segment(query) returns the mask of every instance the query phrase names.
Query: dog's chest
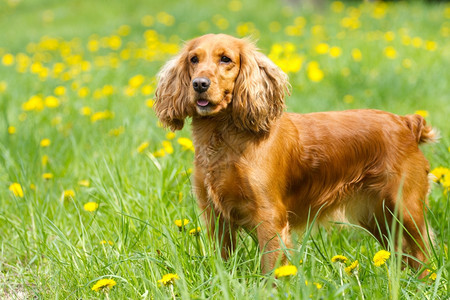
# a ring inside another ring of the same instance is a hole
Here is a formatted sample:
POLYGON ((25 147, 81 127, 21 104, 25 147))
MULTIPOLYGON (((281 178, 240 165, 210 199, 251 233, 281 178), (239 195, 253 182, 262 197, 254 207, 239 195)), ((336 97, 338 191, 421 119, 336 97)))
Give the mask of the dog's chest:
POLYGON ((202 187, 205 191, 208 198, 207 200, 213 204, 215 209, 219 212, 227 219, 231 220, 238 225, 247 225, 251 221, 247 218, 252 214, 248 211, 251 207, 251 190, 245 177, 241 172, 239 165, 238 155, 230 149, 228 145, 216 137, 212 137, 209 144, 204 147, 198 147, 196 150, 196 168, 201 175, 196 184, 202 187))

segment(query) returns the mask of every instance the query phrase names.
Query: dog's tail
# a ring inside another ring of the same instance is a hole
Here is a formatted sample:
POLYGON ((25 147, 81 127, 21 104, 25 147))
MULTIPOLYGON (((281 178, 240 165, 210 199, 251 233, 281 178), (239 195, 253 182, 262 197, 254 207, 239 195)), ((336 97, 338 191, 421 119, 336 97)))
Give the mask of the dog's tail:
POLYGON ((439 134, 437 130, 426 124, 425 120, 422 116, 417 114, 407 115, 406 114, 405 119, 407 125, 410 129, 416 140, 418 144, 427 143, 432 143, 436 142, 439 138, 439 134))

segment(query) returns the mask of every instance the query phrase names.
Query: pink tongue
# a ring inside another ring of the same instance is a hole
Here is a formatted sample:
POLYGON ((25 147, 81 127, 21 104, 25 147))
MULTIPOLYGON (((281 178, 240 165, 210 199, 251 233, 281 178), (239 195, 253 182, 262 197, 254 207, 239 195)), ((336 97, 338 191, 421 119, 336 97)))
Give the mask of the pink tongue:
POLYGON ((209 103, 209 101, 207 100, 198 100, 197 103, 198 105, 204 107, 208 105, 209 103))

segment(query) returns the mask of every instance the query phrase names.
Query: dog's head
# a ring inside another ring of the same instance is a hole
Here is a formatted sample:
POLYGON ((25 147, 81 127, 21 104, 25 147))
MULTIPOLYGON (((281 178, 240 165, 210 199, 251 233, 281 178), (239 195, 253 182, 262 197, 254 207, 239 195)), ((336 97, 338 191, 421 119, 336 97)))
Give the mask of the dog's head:
POLYGON ((178 56, 169 61, 161 70, 158 75, 159 81, 156 91, 155 111, 162 124, 174 130, 182 129, 186 117, 208 117, 223 113, 230 113, 238 128, 255 132, 264 132, 269 130, 271 122, 280 116, 284 108, 284 99, 289 87, 287 75, 263 54, 259 52, 253 43, 246 39, 238 39, 228 35, 220 34, 208 34, 192 40, 188 42, 178 56))

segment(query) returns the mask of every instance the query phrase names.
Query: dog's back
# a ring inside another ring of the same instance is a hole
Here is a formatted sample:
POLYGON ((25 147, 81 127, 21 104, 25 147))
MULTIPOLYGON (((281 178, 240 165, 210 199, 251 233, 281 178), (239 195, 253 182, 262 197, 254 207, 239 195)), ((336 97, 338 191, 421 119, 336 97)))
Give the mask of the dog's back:
POLYGON ((383 224, 392 224, 394 211, 399 211, 397 218, 401 219, 408 233, 404 235, 407 242, 406 248, 415 256, 421 259, 425 258, 421 251, 426 243, 426 233, 423 213, 426 209, 426 201, 429 188, 429 164, 418 146, 422 143, 435 141, 436 132, 427 125, 423 117, 416 115, 401 116, 377 110, 350 110, 350 111, 303 114, 286 114, 284 117, 290 120, 298 132, 298 153, 291 168, 298 168, 297 175, 289 185, 290 189, 285 197, 287 209, 291 212, 291 225, 303 227, 309 215, 327 219, 338 211, 344 211, 348 219, 366 228, 382 242, 386 242, 389 229, 383 224))

